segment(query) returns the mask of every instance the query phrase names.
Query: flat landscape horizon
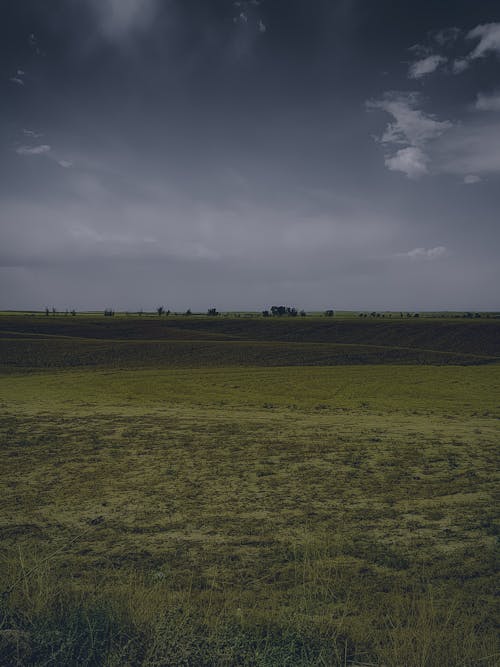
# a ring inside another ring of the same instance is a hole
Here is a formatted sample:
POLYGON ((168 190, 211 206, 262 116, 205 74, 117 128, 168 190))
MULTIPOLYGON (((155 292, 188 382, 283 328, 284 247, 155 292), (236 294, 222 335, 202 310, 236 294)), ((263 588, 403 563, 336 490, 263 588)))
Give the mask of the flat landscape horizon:
POLYGON ((500 300, 500 1, 286 0, 13 0, 0 5, 0 667, 500 667, 500 300))

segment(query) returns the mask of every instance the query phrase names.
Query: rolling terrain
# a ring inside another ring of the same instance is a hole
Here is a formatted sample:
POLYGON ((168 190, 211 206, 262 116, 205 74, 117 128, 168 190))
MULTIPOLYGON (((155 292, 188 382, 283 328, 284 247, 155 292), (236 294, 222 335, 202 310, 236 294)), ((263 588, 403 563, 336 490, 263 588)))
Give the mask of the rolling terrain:
POLYGON ((496 494, 500 429, 500 321, 364 321, 309 318, 291 320, 228 318, 85 318, 5 316, 0 318, 0 456, 2 465, 0 532, 0 665, 365 665, 423 667, 494 666, 499 663, 498 612, 495 585, 498 564, 499 522, 496 494))

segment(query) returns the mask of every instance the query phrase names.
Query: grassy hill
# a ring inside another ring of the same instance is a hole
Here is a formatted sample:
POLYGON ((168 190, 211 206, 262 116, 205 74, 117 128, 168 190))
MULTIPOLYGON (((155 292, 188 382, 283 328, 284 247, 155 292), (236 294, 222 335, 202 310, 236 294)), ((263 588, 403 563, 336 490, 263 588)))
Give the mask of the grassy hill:
POLYGON ((0 321, 0 363, 4 371, 35 368, 93 367, 106 366, 122 368, 147 366, 160 367, 191 366, 261 365, 265 366, 411 363, 438 364, 482 364, 500 361, 500 321, 492 320, 360 320, 350 319, 333 321, 326 318, 271 319, 221 318, 155 318, 53 317, 1 316, 0 321))

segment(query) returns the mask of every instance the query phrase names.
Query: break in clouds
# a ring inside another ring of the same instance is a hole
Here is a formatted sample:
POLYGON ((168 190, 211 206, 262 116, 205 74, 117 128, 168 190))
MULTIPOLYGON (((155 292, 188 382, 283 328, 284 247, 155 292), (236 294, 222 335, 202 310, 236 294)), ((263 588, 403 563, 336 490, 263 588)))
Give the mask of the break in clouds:
POLYGON ((311 3, 294 0, 189 0, 56 0, 49 8, 34 0, 22 0, 0 10, 2 38, 0 145, 0 308, 42 308, 47 304, 65 308, 152 308, 161 303, 174 309, 261 309, 279 301, 305 308, 392 309, 498 309, 498 181, 500 177, 500 12, 493 2, 438 7, 430 0, 412 8, 353 0, 311 3))

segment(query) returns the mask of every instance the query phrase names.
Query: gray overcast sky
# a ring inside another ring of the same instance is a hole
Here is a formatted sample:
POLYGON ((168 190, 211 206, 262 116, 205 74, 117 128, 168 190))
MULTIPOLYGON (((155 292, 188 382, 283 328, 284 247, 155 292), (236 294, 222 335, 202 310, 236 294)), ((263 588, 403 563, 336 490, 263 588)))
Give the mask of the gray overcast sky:
POLYGON ((498 309, 500 225, 500 8, 497 1, 272 0, 2 0, 0 12, 0 308, 88 308, 149 309, 161 304, 172 309, 260 309, 279 302, 306 308, 397 309, 498 309))

